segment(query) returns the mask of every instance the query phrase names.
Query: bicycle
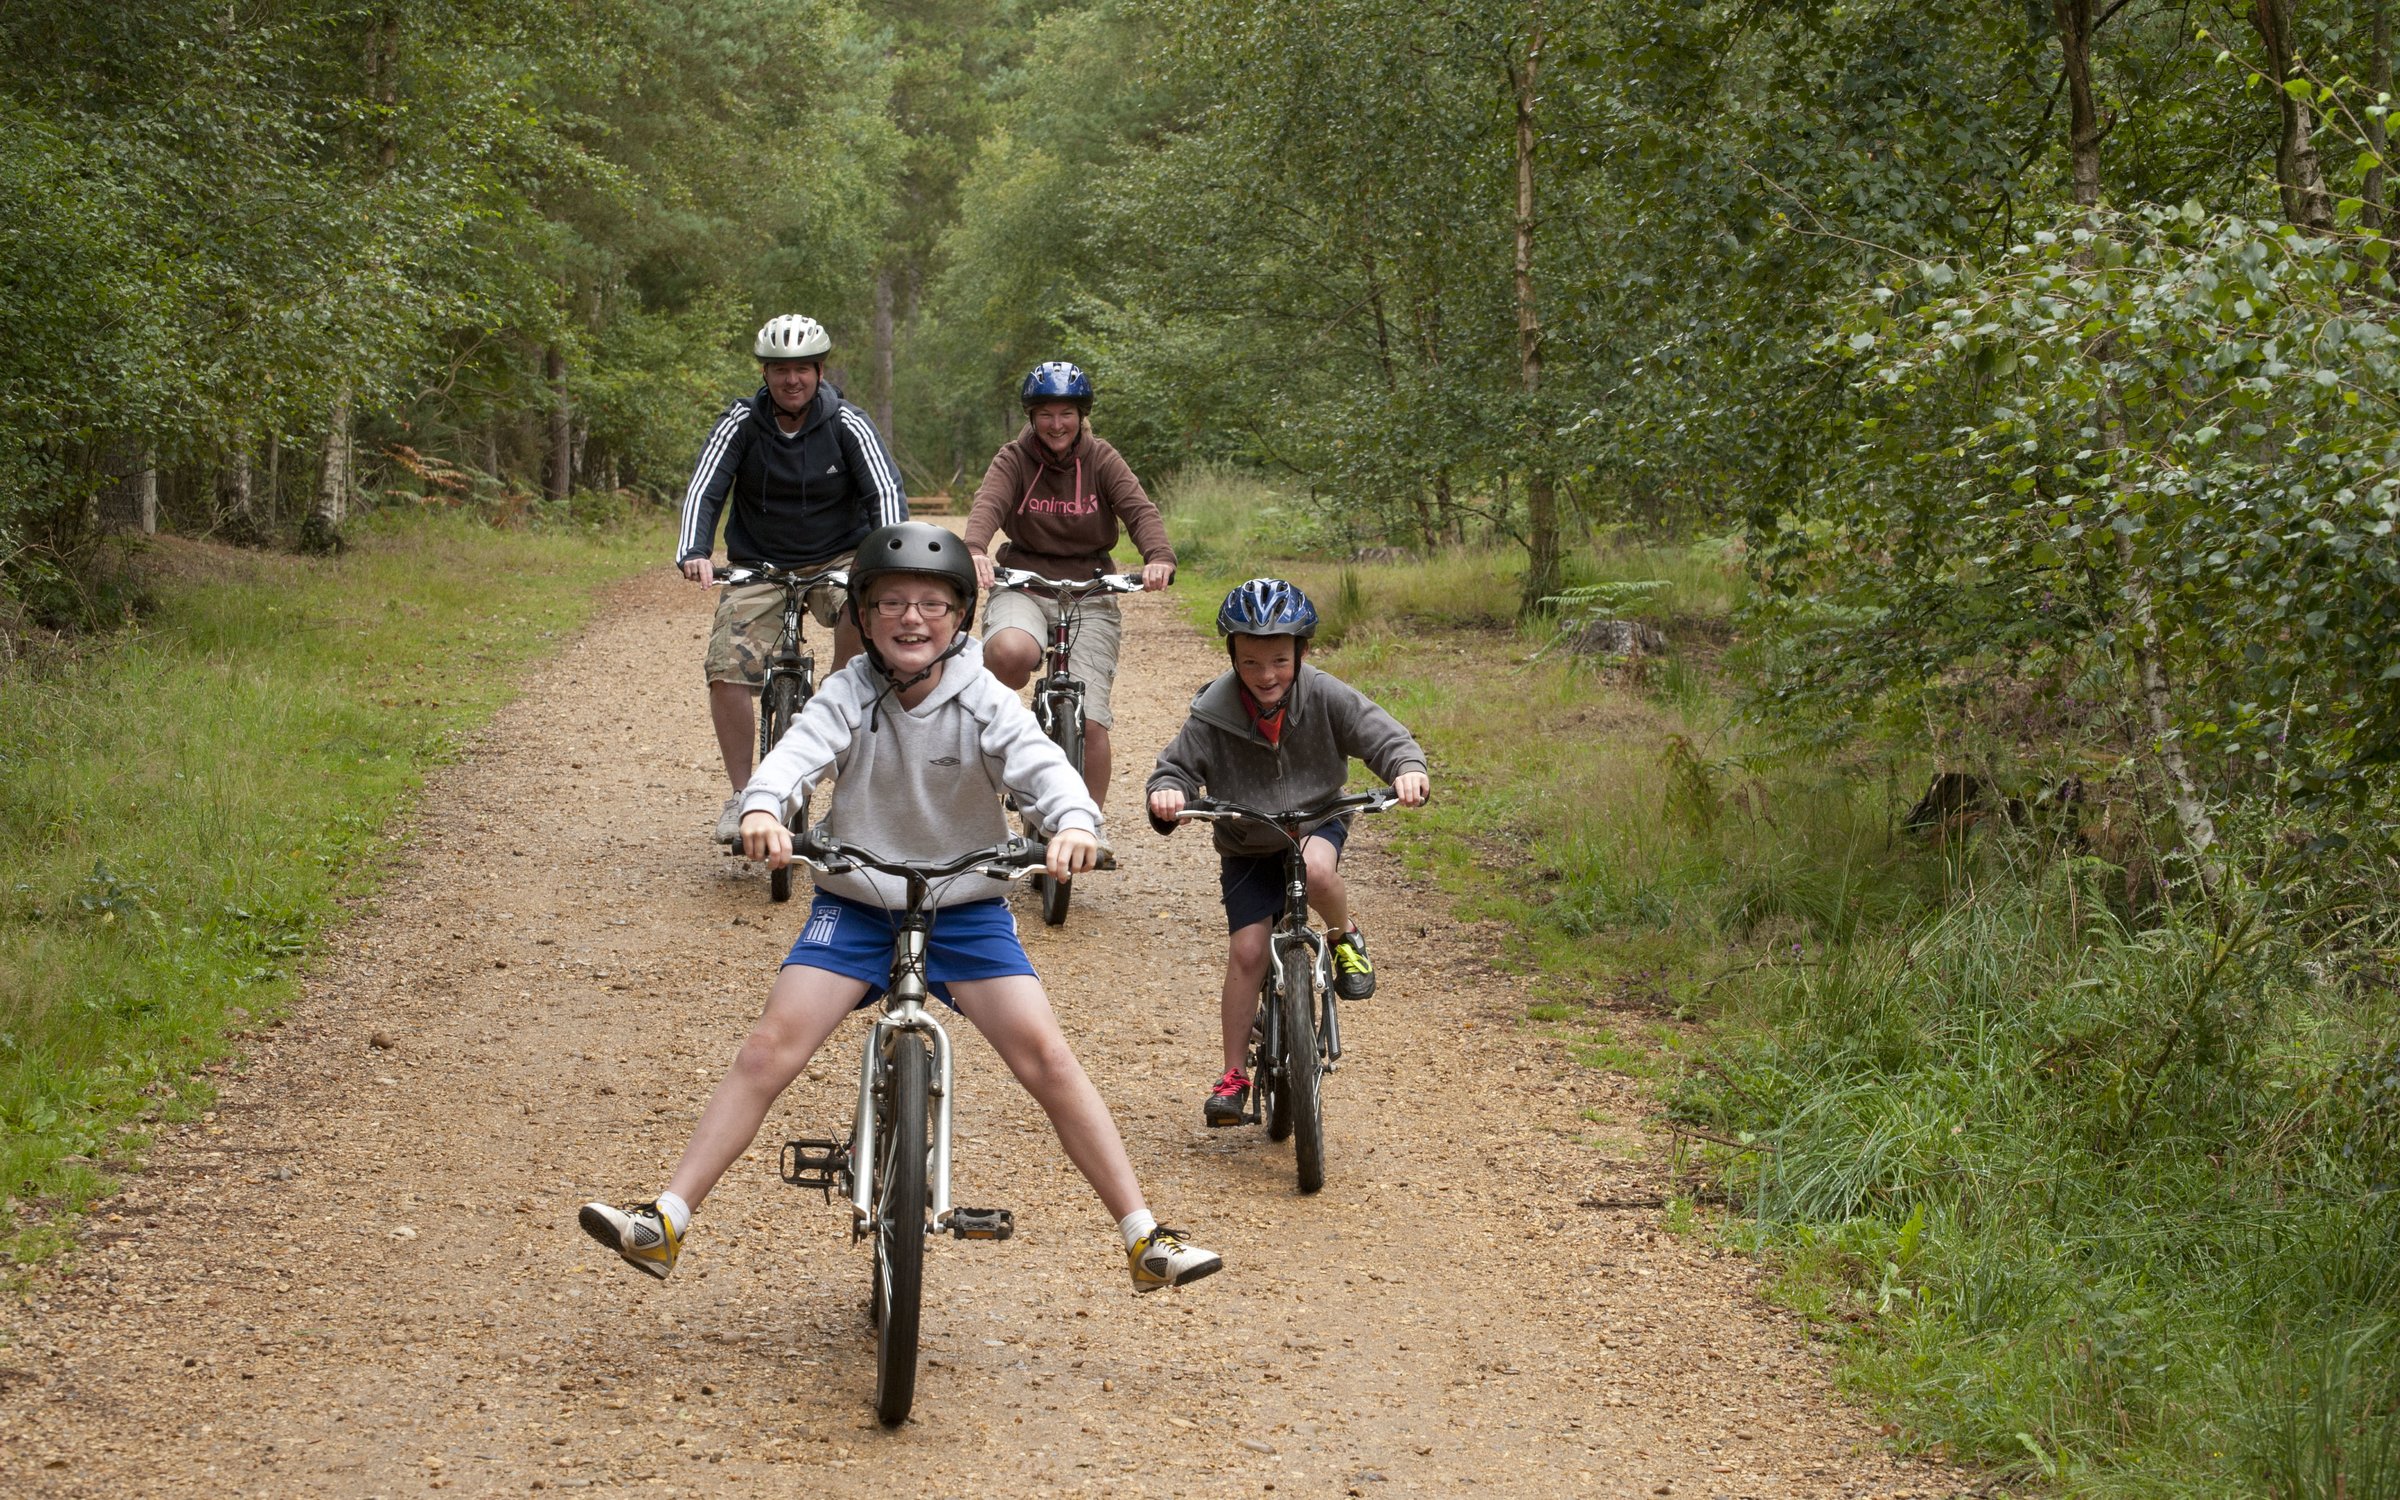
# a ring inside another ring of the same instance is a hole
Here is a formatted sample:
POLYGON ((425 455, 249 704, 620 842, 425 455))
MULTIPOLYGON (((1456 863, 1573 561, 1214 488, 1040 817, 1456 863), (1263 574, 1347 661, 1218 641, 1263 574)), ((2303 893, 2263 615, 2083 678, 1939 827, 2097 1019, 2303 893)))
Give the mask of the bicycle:
MULTIPOLYGON (((1045 734, 1061 748, 1079 778, 1085 772, 1084 724, 1085 684, 1071 673, 1071 650, 1084 603, 1098 595, 1138 593, 1145 587, 1140 575, 1100 575, 1085 581, 1054 580, 1026 570, 1007 568, 995 570, 995 586, 1050 597, 1059 605, 1045 650, 1045 673, 1033 683, 1033 709, 1045 734)), ((1058 926, 1067 918, 1072 893, 1071 884, 1042 874, 1033 878, 1045 925, 1058 926)))
MULTIPOLYGON (((717 577, 726 587, 760 583, 781 585, 785 592, 781 635, 770 657, 760 695, 758 757, 763 762, 815 693, 815 658, 803 649, 802 617, 808 603, 820 588, 838 596, 847 587, 847 571, 837 568, 804 573, 768 565, 743 565, 717 577)), ((769 871, 770 897, 776 904, 789 901, 792 888, 792 868, 788 866, 769 871)), ((728 843, 738 851, 738 837, 728 843)), ((830 608, 839 609, 838 597, 830 608)))
POLYGON ((1298 1186, 1303 1194, 1320 1191, 1326 1176, 1321 1084, 1342 1055, 1329 940, 1310 925, 1303 837, 1293 830, 1345 812, 1385 812, 1400 801, 1389 789, 1339 796, 1313 808, 1289 812, 1266 812, 1213 798, 1193 798, 1177 813, 1177 821, 1249 820, 1271 827, 1285 839, 1286 906, 1270 937, 1270 956, 1251 1033, 1248 1063, 1253 1087, 1244 1123, 1264 1121, 1270 1141, 1294 1140, 1298 1186))
POLYGON ((864 1049, 852 1133, 847 1140, 804 1138, 783 1143, 778 1172, 787 1184, 822 1190, 828 1202, 838 1186, 851 1204, 853 1240, 874 1240, 869 1309, 877 1334, 876 1412, 889 1427, 904 1421, 913 1405, 925 1239, 943 1231, 963 1240, 1007 1241, 1015 1229, 1011 1210, 955 1207, 949 1202, 954 1058, 948 1034, 926 1005, 925 953, 935 913, 931 903, 934 884, 969 872, 1015 880, 1042 868, 1044 846, 1019 837, 936 864, 891 860, 827 834, 820 827, 796 842, 792 859, 830 875, 865 867, 905 879, 908 899, 896 932, 889 984, 864 1049))

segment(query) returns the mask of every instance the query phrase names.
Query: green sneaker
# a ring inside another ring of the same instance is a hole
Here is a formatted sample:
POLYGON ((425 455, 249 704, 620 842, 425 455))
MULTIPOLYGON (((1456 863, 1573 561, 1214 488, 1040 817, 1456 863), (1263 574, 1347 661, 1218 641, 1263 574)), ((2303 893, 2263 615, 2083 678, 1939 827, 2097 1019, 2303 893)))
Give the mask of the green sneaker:
POLYGON ((1335 938, 1331 950, 1336 992, 1344 1000, 1361 1001, 1372 997, 1376 988, 1375 974, 1361 932, 1354 926, 1335 938))

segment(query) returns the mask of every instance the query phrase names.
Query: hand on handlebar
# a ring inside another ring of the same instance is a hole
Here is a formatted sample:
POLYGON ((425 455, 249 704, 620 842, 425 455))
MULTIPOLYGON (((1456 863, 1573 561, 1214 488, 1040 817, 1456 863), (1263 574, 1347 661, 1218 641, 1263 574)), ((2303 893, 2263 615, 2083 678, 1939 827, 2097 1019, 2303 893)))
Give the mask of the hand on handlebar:
POLYGON ((1423 772, 1405 772, 1392 783, 1392 789, 1403 806, 1413 808, 1421 806, 1427 801, 1430 791, 1429 776, 1423 772))
POLYGON ((1170 586, 1175 572, 1174 564, 1166 562, 1151 562, 1145 564, 1141 571, 1142 587, 1148 591, 1160 591, 1170 586))
POLYGON ((746 858, 765 859, 771 869, 782 869, 791 863, 793 845, 789 829, 772 813, 761 810, 753 810, 743 815, 739 827, 741 846, 746 858))
POLYGON ((994 587, 996 572, 995 564, 987 554, 981 551, 970 552, 980 590, 988 594, 994 587))
POLYGON ((705 586, 714 582, 715 574, 711 559, 704 556, 685 559, 680 565, 680 570, 683 576, 692 581, 705 586))
POLYGON ((1174 822, 1187 803, 1187 796, 1178 788, 1164 787, 1149 795, 1148 806, 1151 815, 1162 822, 1174 822))
POLYGON ((1091 869, 1097 860, 1098 844, 1094 834, 1080 829, 1063 829, 1052 834, 1047 843, 1046 869, 1054 879, 1066 880, 1076 873, 1091 869))

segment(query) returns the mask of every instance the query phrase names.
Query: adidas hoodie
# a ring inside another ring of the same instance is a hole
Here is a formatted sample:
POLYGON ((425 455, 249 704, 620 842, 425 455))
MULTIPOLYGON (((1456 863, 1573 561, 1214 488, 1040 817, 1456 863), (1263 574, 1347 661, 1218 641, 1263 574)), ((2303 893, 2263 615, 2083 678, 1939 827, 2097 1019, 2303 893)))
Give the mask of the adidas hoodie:
POLYGON ((719 517, 730 499, 731 511, 724 530, 730 562, 804 568, 850 551, 869 530, 909 519, 900 473, 870 418, 828 382, 821 383, 798 433, 782 433, 766 388, 730 406, 710 431, 683 500, 677 562, 710 555, 719 517))
MULTIPOLYGON (((969 637, 924 701, 907 710, 863 653, 830 677, 758 767, 743 794, 740 812, 767 811, 780 817, 829 772, 836 778, 829 811, 820 826, 839 838, 895 859, 939 861, 1006 839, 1010 832, 999 798, 1007 790, 1044 828, 1097 830, 1100 816, 1081 779, 1020 699, 983 668, 979 642, 969 637)), ((861 871, 815 878, 820 890, 895 911, 906 907, 906 882, 881 872, 861 871)), ((934 889, 936 907, 997 897, 1007 890, 1006 882, 970 873, 934 889)))

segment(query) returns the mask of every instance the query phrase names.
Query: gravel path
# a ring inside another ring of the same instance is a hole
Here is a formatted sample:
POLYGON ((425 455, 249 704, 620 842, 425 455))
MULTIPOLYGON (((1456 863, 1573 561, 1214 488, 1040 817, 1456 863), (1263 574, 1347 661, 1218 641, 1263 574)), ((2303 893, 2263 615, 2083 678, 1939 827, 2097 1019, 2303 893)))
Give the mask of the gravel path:
POLYGON ((961 1024, 957 1201, 1014 1207, 1013 1242, 932 1245, 917 1417, 893 1434, 873 1424, 866 1253, 849 1243, 845 1214, 774 1178, 783 1135, 840 1133, 861 1033, 845 1027, 700 1215, 675 1278, 651 1284, 585 1240, 572 1220, 581 1199, 653 1192, 758 1004, 802 906, 771 907, 762 875, 703 843, 721 793, 697 679, 706 595, 661 575, 634 582, 433 787, 383 895, 343 931, 286 1023, 260 1038, 211 1119, 167 1134, 146 1171, 87 1225, 82 1253, 8 1311, 0 1359, 0 1491, 12 1495, 385 1495, 637 1487, 645 1494, 1831 1496, 1952 1494, 1956 1476, 1887 1455, 1864 1417, 1834 1401, 1796 1326, 1754 1300, 1749 1266, 1657 1231, 1657 1213, 1577 1206, 1661 1190, 1649 1138, 1585 1118, 1640 1119, 1635 1091, 1525 1030, 1519 985, 1490 967, 1493 935, 1452 926, 1437 895, 1384 854, 1389 819, 1363 824, 1348 867, 1383 976, 1379 998, 1344 1010, 1347 1057, 1328 1087, 1330 1184, 1313 1199, 1294 1191, 1289 1145, 1201 1126, 1199 1100, 1216 1066, 1214 999, 1223 938, 1205 836, 1152 837, 1135 815, 1148 760, 1221 657, 1157 597, 1131 602, 1117 727, 1120 872, 1086 877, 1064 929, 1019 920, 1079 1053, 1118 1117, 1154 1207, 1228 1259, 1219 1277, 1137 1300, 1105 1216, 993 1055, 961 1024))

